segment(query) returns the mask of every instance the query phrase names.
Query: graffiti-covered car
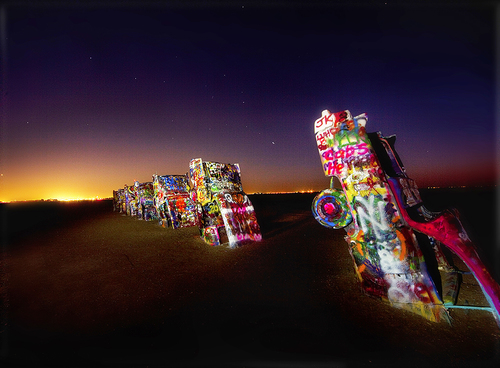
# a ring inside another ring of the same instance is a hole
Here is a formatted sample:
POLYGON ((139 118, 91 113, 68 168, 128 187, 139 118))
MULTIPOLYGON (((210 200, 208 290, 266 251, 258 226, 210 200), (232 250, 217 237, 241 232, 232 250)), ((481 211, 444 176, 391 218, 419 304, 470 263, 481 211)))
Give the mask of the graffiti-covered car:
POLYGON ((125 197, 125 193, 123 188, 117 190, 113 190, 113 211, 120 212, 124 212, 125 197))
POLYGON ((200 233, 208 244, 217 245, 228 243, 231 248, 251 242, 260 241, 262 237, 253 206, 249 198, 243 191, 240 174, 240 168, 238 164, 226 164, 198 159, 191 160, 189 172, 193 195, 195 198, 200 216, 200 233))
POLYGON ((140 183, 136 181, 133 186, 131 186, 125 185, 124 189, 125 195, 125 213, 130 216, 137 216, 138 212, 137 187, 140 183))
POLYGON ((448 210, 438 213, 427 210, 423 204, 416 183, 408 177, 400 158, 395 149, 395 136, 383 137, 380 132, 366 133, 367 115, 363 114, 353 117, 348 110, 335 113, 325 110, 314 126, 316 141, 324 173, 331 178, 330 188, 317 195, 312 204, 312 211, 317 221, 324 226, 336 229, 345 228, 345 237, 361 287, 368 294, 389 302, 394 306, 411 311, 432 321, 449 320, 448 309, 455 306, 459 285, 459 272, 444 254, 450 250, 462 260, 475 277, 490 305, 485 308, 491 312, 500 326, 500 289, 480 259, 474 245, 470 240, 456 213, 448 210), (444 278, 440 276, 438 269, 444 270, 444 278), (335 178, 339 180, 340 188, 336 187, 335 178))
POLYGON ((154 201, 154 188, 152 182, 147 182, 143 183, 137 183, 135 187, 137 199, 137 217, 142 220, 150 221, 159 219, 158 217, 154 201))
POLYGON ((165 227, 169 226, 175 229, 185 227, 198 226, 198 215, 195 203, 192 199, 189 190, 188 179, 186 175, 158 175, 154 174, 153 180, 155 203, 160 224, 165 227))

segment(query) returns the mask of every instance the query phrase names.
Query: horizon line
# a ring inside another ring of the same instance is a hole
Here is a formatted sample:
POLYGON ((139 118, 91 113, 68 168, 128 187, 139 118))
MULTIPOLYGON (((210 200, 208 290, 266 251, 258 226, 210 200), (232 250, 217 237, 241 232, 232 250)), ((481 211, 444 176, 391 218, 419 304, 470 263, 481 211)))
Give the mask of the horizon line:
MULTIPOLYGON (((61 199, 54 198, 44 199, 17 200, 7 201, 0 201, 0 204, 16 203, 39 202, 72 202, 95 201, 100 201, 113 200, 113 196, 102 198, 97 196, 92 198, 83 198, 61 199)), ((499 185, 495 184, 493 185, 473 185, 451 186, 429 186, 418 189, 447 189, 470 188, 485 188, 496 187, 499 185)), ((300 194, 311 193, 319 193, 321 190, 314 190, 283 191, 256 192, 245 193, 248 195, 276 194, 295 194, 302 193, 300 194)))

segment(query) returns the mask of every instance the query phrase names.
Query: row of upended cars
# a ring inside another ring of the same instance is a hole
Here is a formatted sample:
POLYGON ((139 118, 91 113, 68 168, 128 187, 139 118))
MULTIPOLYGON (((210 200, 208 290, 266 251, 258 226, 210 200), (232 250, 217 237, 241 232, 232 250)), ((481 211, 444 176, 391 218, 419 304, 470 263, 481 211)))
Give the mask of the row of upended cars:
POLYGON ((213 246, 227 244, 232 248, 248 243, 261 240, 262 236, 253 205, 247 195, 243 192, 239 165, 207 161, 198 158, 190 161, 189 170, 185 175, 153 175, 151 182, 140 183, 137 181, 132 185, 113 191, 113 207, 115 211, 147 221, 158 221, 161 226, 175 229, 195 226, 199 228, 201 238, 207 243, 213 246))

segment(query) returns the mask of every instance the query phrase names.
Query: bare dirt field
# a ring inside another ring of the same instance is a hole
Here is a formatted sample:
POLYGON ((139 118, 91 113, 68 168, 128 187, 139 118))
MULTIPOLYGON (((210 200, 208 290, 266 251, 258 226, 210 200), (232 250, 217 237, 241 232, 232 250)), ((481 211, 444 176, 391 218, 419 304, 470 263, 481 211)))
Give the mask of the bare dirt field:
MULTIPOLYGON (((88 216, 84 214, 56 226, 48 226, 12 238, 2 252, 3 291, 2 366, 121 367, 306 367, 383 366, 496 367, 500 361, 500 330, 490 313, 476 310, 451 310, 452 324, 432 323, 417 315, 395 308, 362 294, 358 286, 343 231, 324 228, 315 221, 310 211, 311 195, 288 205, 285 197, 252 198, 263 233, 263 241, 238 248, 210 247, 201 240, 197 228, 166 229, 153 222, 140 221, 111 211, 111 205, 88 216)), ((463 287, 471 289, 469 295, 480 293, 467 279, 463 287)))

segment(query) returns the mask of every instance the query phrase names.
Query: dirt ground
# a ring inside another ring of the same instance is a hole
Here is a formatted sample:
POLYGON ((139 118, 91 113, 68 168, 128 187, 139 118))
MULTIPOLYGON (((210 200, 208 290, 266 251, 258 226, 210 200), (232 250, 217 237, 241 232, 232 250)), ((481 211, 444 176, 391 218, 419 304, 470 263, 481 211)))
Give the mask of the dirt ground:
MULTIPOLYGON (((26 237, 20 246, 7 249, 3 255, 3 268, 6 291, 4 298, 4 324, 2 332, 2 366, 121 367, 308 367, 383 366, 496 367, 500 361, 500 329, 489 312, 475 310, 451 310, 452 324, 430 322, 417 315, 395 308, 362 294, 358 286, 342 230, 327 229, 317 223, 308 209, 284 213, 276 212, 260 217, 264 240, 235 249, 208 246, 199 237, 198 228, 166 229, 153 222, 140 221, 111 211, 26 237)), ((475 294, 473 282, 466 280, 463 287, 475 294)))

